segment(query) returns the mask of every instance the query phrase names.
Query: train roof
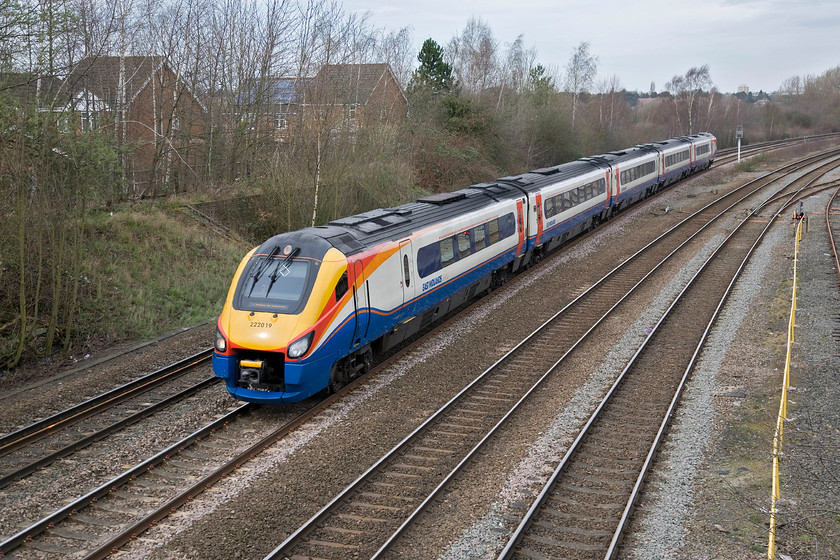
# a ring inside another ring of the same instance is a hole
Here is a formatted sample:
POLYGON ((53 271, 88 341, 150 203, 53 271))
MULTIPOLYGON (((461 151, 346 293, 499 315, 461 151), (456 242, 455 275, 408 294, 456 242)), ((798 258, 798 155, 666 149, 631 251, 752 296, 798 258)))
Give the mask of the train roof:
POLYGON ((327 225, 306 228, 299 231, 323 238, 347 255, 351 255, 384 241, 396 241, 430 225, 463 215, 482 208, 489 203, 507 200, 514 200, 524 194, 513 186, 495 182, 479 184, 458 191, 433 194, 394 208, 377 209, 352 216, 331 221, 327 225))
POLYGON ((555 166, 533 170, 520 175, 504 177, 488 183, 480 183, 458 191, 433 194, 394 208, 382 208, 331 221, 327 225, 304 228, 294 233, 321 238, 347 255, 351 255, 382 242, 400 240, 421 229, 482 208, 493 201, 513 200, 519 198, 525 192, 532 192, 547 186, 578 177, 656 152, 666 146, 672 146, 715 137, 709 133, 700 133, 687 137, 681 137, 637 146, 623 150, 580 159, 555 166))

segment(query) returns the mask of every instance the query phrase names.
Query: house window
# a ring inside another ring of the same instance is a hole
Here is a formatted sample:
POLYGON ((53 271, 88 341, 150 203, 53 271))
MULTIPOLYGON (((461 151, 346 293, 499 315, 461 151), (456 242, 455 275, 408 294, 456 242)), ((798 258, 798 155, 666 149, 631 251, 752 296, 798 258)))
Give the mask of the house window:
POLYGON ((285 130, 287 127, 287 123, 286 118, 282 115, 276 115, 275 118, 275 128, 278 130, 285 130))
POLYGON ((176 131, 180 130, 180 121, 179 116, 175 115, 173 115, 172 120, 172 125, 171 123, 172 130, 176 131))
POLYGON ((357 106, 355 105, 349 105, 347 110, 348 112, 348 119, 353 120, 355 120, 357 116, 357 106))
POLYGON ((254 113, 246 113, 248 112, 242 114, 240 121, 241 124, 251 130, 254 130, 255 128, 256 117, 254 113))
POLYGON ((82 131, 91 131, 97 129, 98 118, 98 114, 95 112, 80 112, 80 126, 82 131))

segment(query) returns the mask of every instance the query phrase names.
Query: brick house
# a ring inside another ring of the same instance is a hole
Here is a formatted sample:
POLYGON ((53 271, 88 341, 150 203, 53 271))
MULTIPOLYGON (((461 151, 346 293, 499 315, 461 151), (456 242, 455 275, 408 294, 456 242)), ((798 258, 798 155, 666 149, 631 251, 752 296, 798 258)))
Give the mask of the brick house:
POLYGON ((404 119, 407 113, 407 100, 389 64, 343 64, 323 66, 314 78, 302 78, 286 77, 254 81, 248 84, 238 92, 235 104, 239 113, 228 118, 228 127, 239 126, 254 132, 254 137, 286 143, 295 137, 296 130, 311 123, 315 116, 324 119, 332 132, 345 131, 354 132, 383 122, 396 123, 404 119))
POLYGON ((376 64, 340 64, 323 66, 307 88, 306 105, 316 112, 328 112, 332 108, 341 108, 340 118, 337 122, 339 127, 348 127, 352 131, 369 127, 382 123, 396 123, 404 119, 407 113, 408 102, 389 64, 384 63, 376 64))
POLYGON ((135 56, 123 57, 102 56, 85 58, 74 67, 65 81, 65 105, 61 108, 78 114, 80 126, 85 129, 98 129, 114 133, 120 145, 131 148, 123 163, 130 194, 136 197, 153 196, 167 192, 177 192, 194 181, 204 158, 205 108, 188 84, 180 79, 161 56, 135 56))

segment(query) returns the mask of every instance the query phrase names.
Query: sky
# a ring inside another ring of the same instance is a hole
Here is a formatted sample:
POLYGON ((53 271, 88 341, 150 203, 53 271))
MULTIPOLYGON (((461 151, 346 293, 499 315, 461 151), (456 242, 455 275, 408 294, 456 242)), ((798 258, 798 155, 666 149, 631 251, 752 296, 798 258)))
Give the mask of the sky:
POLYGON ((663 91, 666 82, 692 68, 708 64, 713 85, 723 92, 735 92, 740 85, 747 85, 751 91, 775 92, 791 76, 819 75, 840 64, 840 0, 414 0, 343 0, 345 11, 366 14, 372 27, 395 31, 410 26, 417 52, 425 39, 431 38, 445 48, 450 39, 460 34, 473 16, 489 25, 503 50, 521 34, 525 46, 536 50, 539 63, 561 75, 574 48, 583 41, 590 42, 590 53, 598 58, 598 81, 616 77, 623 88, 642 92, 649 91, 652 81, 657 91, 663 91))

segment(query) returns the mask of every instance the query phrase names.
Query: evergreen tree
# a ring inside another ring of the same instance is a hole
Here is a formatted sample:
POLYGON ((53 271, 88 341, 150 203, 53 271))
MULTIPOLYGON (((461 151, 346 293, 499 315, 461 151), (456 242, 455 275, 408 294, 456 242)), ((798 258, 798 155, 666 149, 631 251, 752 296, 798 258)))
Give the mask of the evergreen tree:
POLYGON ((452 68, 443 58, 443 50, 433 39, 429 38, 424 42, 418 55, 419 67, 413 74, 411 82, 411 88, 428 87, 434 92, 447 92, 451 90, 453 85, 452 68))

